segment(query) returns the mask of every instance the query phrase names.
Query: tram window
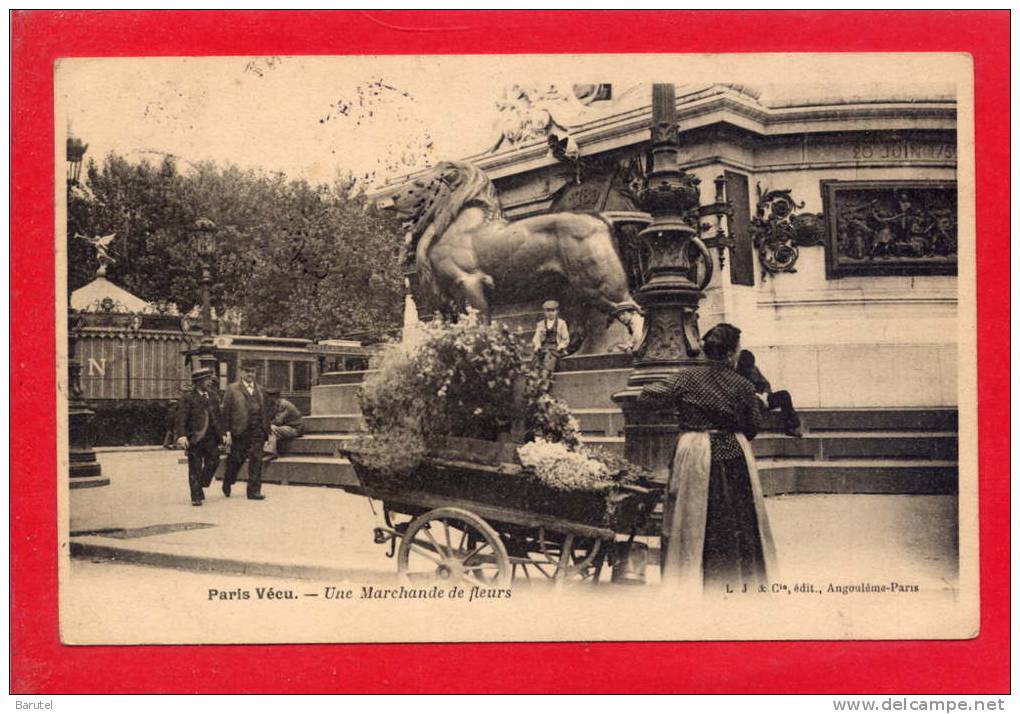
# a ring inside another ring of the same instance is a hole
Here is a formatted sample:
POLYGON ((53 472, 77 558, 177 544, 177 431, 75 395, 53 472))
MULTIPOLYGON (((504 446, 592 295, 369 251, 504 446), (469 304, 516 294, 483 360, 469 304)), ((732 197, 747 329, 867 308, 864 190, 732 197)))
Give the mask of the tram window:
POLYGON ((294 370, 293 379, 293 391, 298 392, 309 391, 311 387, 311 363, 307 362, 294 362, 293 366, 294 370))
POLYGON ((273 388, 278 388, 284 391, 290 391, 290 362, 284 361, 270 360, 268 364, 268 373, 266 386, 273 388))

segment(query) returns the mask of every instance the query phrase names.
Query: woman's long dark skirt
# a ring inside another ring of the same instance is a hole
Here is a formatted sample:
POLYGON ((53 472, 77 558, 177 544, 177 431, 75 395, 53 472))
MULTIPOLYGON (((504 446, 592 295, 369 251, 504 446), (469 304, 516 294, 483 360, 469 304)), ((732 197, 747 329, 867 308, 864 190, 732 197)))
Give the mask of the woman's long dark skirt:
POLYGON ((740 592, 746 584, 748 590, 765 583, 765 566, 762 546, 748 469, 743 458, 711 463, 703 560, 704 585, 706 589, 719 590, 728 587, 730 592, 740 592))

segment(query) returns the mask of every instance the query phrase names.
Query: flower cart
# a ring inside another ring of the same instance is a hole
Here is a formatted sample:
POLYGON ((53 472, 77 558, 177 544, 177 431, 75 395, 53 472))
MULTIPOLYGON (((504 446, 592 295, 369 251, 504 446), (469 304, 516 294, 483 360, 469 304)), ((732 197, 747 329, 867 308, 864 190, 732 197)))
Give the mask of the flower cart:
POLYGON ((359 482, 356 491, 382 503, 384 524, 375 530, 376 542, 388 544, 402 577, 407 581, 462 580, 477 586, 506 586, 514 578, 563 580, 569 577, 597 582, 618 534, 632 537, 645 522, 660 494, 642 481, 643 471, 614 455, 583 446, 577 423, 565 404, 551 396, 549 375, 538 368, 507 326, 480 321, 476 314, 468 314, 452 324, 440 321, 421 326, 418 343, 395 345, 384 354, 361 389, 360 402, 369 433, 340 451, 351 461, 359 482))
POLYGON ((385 527, 375 528, 375 542, 390 545, 390 556, 396 555, 398 574, 410 584, 448 580, 489 587, 507 587, 513 578, 553 580, 578 579, 598 584, 604 564, 613 557, 613 545, 619 535, 632 536, 642 527, 661 495, 656 490, 633 484, 621 484, 596 491, 563 492, 547 486, 520 464, 495 459, 481 460, 491 448, 511 445, 467 439, 450 439, 450 447, 422 459, 416 469, 397 478, 368 464, 357 450, 344 450, 360 482, 359 493, 382 502, 385 527))

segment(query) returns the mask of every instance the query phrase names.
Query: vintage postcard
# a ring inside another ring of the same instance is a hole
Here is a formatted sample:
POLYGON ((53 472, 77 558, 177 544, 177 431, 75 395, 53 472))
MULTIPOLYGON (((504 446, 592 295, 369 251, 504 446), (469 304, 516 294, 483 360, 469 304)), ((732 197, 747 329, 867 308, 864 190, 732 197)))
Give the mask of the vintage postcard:
POLYGON ((54 70, 60 634, 66 645, 127 644, 910 639, 968 639, 979 633, 973 61, 965 54, 870 54, 256 56, 59 59, 54 70))

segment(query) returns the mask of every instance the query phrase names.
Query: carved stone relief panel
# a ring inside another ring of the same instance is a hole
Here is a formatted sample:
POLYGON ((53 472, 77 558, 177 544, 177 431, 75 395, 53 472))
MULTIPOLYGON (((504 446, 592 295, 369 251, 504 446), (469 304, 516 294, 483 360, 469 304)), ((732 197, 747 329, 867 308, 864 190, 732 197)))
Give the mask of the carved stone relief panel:
POLYGON ((826 272, 828 279, 852 275, 955 275, 957 271, 958 236, 957 215, 957 191, 955 181, 833 181, 822 181, 822 188, 826 226, 826 272))

